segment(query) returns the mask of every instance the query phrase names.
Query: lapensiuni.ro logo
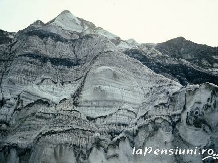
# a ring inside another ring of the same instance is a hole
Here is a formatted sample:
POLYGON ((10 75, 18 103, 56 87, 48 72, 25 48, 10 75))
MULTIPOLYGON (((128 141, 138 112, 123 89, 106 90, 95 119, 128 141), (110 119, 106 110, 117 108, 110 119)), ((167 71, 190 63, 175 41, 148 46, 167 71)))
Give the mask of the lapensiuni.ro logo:
POLYGON ((177 147, 173 149, 157 149, 159 148, 153 149, 153 147, 145 147, 144 149, 140 148, 136 149, 138 148, 134 147, 132 153, 134 155, 143 155, 145 156, 149 154, 153 154, 158 156, 159 155, 170 155, 168 156, 175 155, 200 155, 205 156, 201 159, 203 160, 207 160, 205 159, 211 158, 215 160, 218 160, 218 154, 212 149, 201 149, 197 147, 196 147, 193 149, 182 149, 178 147, 177 147))

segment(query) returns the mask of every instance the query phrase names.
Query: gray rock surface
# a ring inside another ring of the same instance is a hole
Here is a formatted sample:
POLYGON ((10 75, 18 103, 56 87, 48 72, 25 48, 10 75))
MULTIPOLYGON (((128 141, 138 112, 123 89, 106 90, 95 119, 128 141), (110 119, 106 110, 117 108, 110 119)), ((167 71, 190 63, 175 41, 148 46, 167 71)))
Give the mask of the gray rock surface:
POLYGON ((129 56, 139 60, 142 63, 151 69, 155 72, 163 75, 168 78, 170 78, 176 81, 185 86, 189 84, 201 84, 207 82, 213 83, 218 85, 218 76, 217 72, 218 72, 217 66, 218 58, 218 47, 212 47, 205 45, 197 44, 190 41, 182 37, 180 37, 173 39, 169 40, 163 43, 155 44, 142 44, 137 47, 133 47, 129 49, 125 49, 124 52, 129 56))
MULTIPOLYGON (((171 79, 156 73, 149 68, 139 59, 130 55, 131 49, 143 49, 144 54, 147 46, 155 46, 151 44, 143 45, 131 40, 125 41, 101 28, 97 27, 92 23, 76 17, 68 11, 64 11, 57 17, 46 24, 40 21, 35 22, 25 29, 17 32, 11 42, 4 42, 0 47, 1 86, 0 91, 0 163, 135 163, 150 162, 157 163, 162 162, 171 163, 202 162, 203 155, 157 155, 152 154, 144 156, 132 154, 134 148, 152 147, 161 149, 190 148, 212 149, 217 153, 218 109, 218 87, 210 83, 203 83, 199 85, 189 85, 184 87, 171 75, 171 79)), ((152 52, 147 50, 146 55, 155 56, 164 54, 153 47, 152 52)), ((205 161, 214 162, 209 159, 205 161)))

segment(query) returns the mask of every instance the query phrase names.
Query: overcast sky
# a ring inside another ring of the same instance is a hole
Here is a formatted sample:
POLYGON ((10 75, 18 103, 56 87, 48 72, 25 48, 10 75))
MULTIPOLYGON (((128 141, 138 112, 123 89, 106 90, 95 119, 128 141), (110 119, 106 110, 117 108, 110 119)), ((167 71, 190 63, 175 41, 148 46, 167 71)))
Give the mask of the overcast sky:
POLYGON ((193 41, 197 43, 206 44, 212 46, 218 46, 218 0, 0 0, 0 29, 11 31, 17 31, 26 27, 30 24, 39 19, 45 22, 47 22, 55 17, 64 10, 70 10, 75 16, 80 17, 92 22, 96 25, 101 27, 119 36, 123 39, 133 38, 140 43, 156 43, 165 41, 175 37, 182 36, 189 40, 193 41))

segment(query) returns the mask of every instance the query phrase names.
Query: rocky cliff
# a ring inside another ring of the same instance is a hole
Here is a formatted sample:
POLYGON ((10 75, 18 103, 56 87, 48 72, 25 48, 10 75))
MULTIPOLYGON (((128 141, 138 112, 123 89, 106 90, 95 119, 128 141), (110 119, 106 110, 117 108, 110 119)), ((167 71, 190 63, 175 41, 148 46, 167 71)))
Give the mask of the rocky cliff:
POLYGON ((7 32, 0 33, 0 65, 1 69, 0 106, 0 162, 5 163, 133 163, 152 162, 156 163, 163 162, 169 163, 204 162, 215 162, 213 158, 202 160, 206 155, 198 155, 194 156, 188 155, 133 155, 133 149, 148 147, 163 149, 187 148, 212 149, 218 153, 217 135, 218 129, 218 92, 216 67, 218 55, 216 48, 196 44, 181 38, 174 39, 160 44, 140 44, 132 40, 122 40, 117 36, 85 20, 76 17, 68 11, 64 11, 54 19, 47 23, 43 23, 39 20, 22 30, 11 36, 7 32))

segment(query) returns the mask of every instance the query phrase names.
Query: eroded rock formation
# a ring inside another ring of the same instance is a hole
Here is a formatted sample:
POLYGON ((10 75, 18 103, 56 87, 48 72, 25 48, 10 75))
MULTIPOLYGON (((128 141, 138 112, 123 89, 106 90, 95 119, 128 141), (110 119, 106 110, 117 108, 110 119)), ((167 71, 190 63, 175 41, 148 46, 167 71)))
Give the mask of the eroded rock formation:
MULTIPOLYGON (((5 42, 0 45, 1 58, 0 63, 1 68, 0 109, 0 162, 5 163, 114 163, 133 163, 152 162, 156 163, 163 162, 169 163, 202 162, 203 155, 192 156, 188 155, 148 155, 144 156, 132 154, 134 148, 152 147, 161 149, 184 148, 194 149, 196 147, 203 149, 209 148, 217 152, 218 108, 218 87, 210 83, 204 83, 197 85, 182 86, 175 74, 161 75, 156 73, 146 66, 149 61, 145 62, 141 58, 167 55, 151 45, 141 45, 132 40, 125 41, 85 20, 75 17, 69 11, 65 11, 53 20, 45 24, 38 20, 25 29, 15 34, 11 42, 5 42), (144 52, 137 56, 136 50, 144 52), (147 46, 151 46, 150 50, 145 50, 147 46)), ((209 159, 205 161, 213 162, 215 160, 209 159)), ((211 74, 215 80, 216 75, 211 74)))

